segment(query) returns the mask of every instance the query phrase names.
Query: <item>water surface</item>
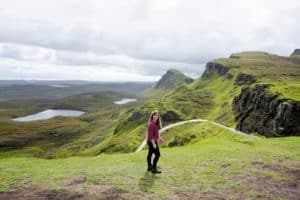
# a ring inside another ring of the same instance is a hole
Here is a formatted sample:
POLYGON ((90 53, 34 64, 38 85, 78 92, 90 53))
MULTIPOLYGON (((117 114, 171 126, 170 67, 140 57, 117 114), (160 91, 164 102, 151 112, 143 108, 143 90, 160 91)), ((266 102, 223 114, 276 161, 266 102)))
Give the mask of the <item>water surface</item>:
POLYGON ((116 104, 125 104, 131 102, 136 101, 136 99, 124 98, 121 100, 113 102, 116 104))
POLYGON ((32 121, 49 119, 58 116, 76 117, 77 117, 85 113, 86 112, 75 110, 57 109, 47 109, 47 110, 33 114, 21 117, 11 119, 14 121, 23 122, 32 121))

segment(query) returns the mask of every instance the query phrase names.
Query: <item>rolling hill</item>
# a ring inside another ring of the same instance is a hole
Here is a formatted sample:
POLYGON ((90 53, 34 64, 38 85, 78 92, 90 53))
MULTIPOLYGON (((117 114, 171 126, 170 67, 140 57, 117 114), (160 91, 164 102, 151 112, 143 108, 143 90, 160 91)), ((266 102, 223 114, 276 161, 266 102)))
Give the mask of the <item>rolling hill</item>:
POLYGON ((299 195, 300 161, 299 120, 300 96, 300 66, 293 57, 298 54, 296 50, 290 58, 262 52, 249 52, 233 53, 229 58, 219 58, 207 63, 205 71, 201 77, 193 81, 178 71, 170 70, 164 75, 154 88, 148 89, 138 101, 122 105, 113 105, 112 101, 129 96, 116 91, 103 91, 83 92, 52 99, 32 98, 27 100, 15 98, 13 100, 1 99, 0 104, 0 199, 153 199, 277 199, 296 199, 299 195), (167 129, 162 135, 166 142, 161 145, 161 158, 158 165, 163 171, 161 175, 152 174, 146 171, 146 151, 134 152, 146 135, 146 123, 151 110, 160 110, 164 126, 181 121, 200 118, 211 120, 240 130, 259 137, 245 138, 207 122, 189 123, 167 129), (8 120, 14 115, 18 116, 47 108, 65 108, 84 109, 87 113, 77 118, 67 117, 56 117, 48 120, 19 123, 8 120))
POLYGON ((271 54, 265 52, 250 51, 232 54, 229 58, 220 58, 207 63, 205 70, 202 77, 189 84, 182 84, 167 92, 163 96, 158 99, 150 99, 141 107, 129 112, 127 118, 120 120, 115 130, 115 137, 109 141, 104 149, 108 152, 113 152, 117 151, 128 152, 133 151, 145 135, 146 129, 145 125, 150 112, 156 109, 160 110, 164 123, 167 124, 179 121, 198 118, 202 118, 212 120, 228 126, 233 127, 251 134, 260 134, 268 137, 294 135, 300 135, 300 86, 299 82, 300 78, 300 65, 291 61, 290 58, 271 54), (122 141, 130 141, 132 142, 123 144, 122 141))
POLYGON ((187 76, 178 70, 176 69, 169 69, 160 79, 153 87, 146 90, 142 93, 143 96, 147 98, 159 98, 169 91, 183 84, 193 83, 191 82, 195 81, 191 78, 187 76))
POLYGON ((202 199, 273 199, 277 198, 295 200, 299 195, 299 180, 300 172, 299 137, 248 139, 235 135, 230 132, 219 129, 209 124, 198 123, 190 127, 179 127, 169 130, 166 134, 167 141, 173 134, 188 135, 192 132, 202 139, 180 146, 161 148, 161 158, 158 165, 163 170, 162 174, 152 174, 146 171, 146 157, 147 151, 142 151, 137 153, 105 154, 89 157, 72 157, 61 159, 50 159, 15 157, 0 158, 0 175, 1 179, 0 186, 0 199, 16 199, 21 198, 27 200, 34 198, 41 199, 47 198, 60 199, 156 199, 187 199, 191 200, 202 199), (196 130, 204 130, 199 135, 196 130))

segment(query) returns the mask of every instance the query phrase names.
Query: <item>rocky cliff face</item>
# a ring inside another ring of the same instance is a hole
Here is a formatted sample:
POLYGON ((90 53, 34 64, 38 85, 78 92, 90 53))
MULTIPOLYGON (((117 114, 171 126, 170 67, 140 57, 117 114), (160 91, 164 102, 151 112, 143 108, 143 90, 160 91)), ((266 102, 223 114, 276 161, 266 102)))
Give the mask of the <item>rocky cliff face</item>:
POLYGON ((289 58, 290 58, 290 60, 297 64, 300 64, 300 49, 295 49, 293 53, 291 54, 289 58))
POLYGON ((256 82, 256 78, 253 76, 249 74, 242 73, 238 74, 238 75, 235 80, 235 84, 239 85, 250 84, 256 82))
POLYGON ((300 135, 300 102, 290 102, 286 99, 280 99, 277 95, 268 93, 267 89, 270 85, 255 85, 253 88, 246 86, 242 89, 240 95, 234 98, 232 103, 233 109, 236 114, 236 120, 238 121, 237 128, 238 129, 244 132, 257 132, 268 137, 281 136, 300 135))
POLYGON ((193 79, 185 75, 181 72, 179 70, 173 69, 171 69, 167 71, 158 82, 155 87, 155 88, 172 89, 184 83, 190 83, 194 81, 193 79))
POLYGON ((293 53, 292 52, 291 56, 297 55, 300 55, 300 49, 295 49, 293 53))
POLYGON ((218 73, 220 75, 224 75, 226 78, 231 79, 233 76, 229 73, 228 73, 230 68, 222 65, 222 64, 212 62, 208 62, 206 65, 206 67, 204 73, 202 75, 203 78, 208 77, 209 77, 214 73, 218 73))

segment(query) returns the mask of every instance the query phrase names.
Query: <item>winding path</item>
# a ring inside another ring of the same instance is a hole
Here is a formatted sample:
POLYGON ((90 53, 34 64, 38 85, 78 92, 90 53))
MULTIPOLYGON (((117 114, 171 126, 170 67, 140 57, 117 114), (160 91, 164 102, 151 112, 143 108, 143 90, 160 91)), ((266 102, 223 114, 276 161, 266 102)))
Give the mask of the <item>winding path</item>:
MULTIPOLYGON (((188 120, 172 124, 168 125, 169 126, 163 127, 160 131, 160 133, 162 133, 166 130, 173 127, 182 125, 183 124, 189 123, 204 122, 208 122, 220 127, 228 130, 238 135, 243 137, 250 138, 258 139, 259 137, 252 135, 247 134, 233 128, 229 127, 226 126, 216 122, 204 119, 191 119, 193 120, 188 120)), ((142 150, 146 144, 146 137, 136 150, 135 152, 138 152, 142 150)))

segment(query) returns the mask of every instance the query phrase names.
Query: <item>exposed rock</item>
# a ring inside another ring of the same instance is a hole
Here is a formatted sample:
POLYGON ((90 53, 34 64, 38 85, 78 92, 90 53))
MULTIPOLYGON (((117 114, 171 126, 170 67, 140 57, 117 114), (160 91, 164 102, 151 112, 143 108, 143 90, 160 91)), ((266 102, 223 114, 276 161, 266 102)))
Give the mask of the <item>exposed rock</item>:
POLYGON ((230 79, 231 77, 232 79, 232 74, 230 78, 230 75, 227 75, 228 70, 229 72, 229 67, 224 66, 221 64, 212 62, 208 62, 206 65, 206 67, 204 73, 203 72, 202 77, 210 77, 214 72, 219 74, 222 75, 226 75, 226 77, 230 79))
POLYGON ((226 73, 225 76, 227 79, 232 79, 233 77, 233 75, 229 73, 226 73))
POLYGON ((297 64, 300 64, 300 49, 295 49, 294 51, 289 58, 291 61, 297 64))
POLYGON ((180 146, 182 146, 188 143, 192 140, 196 138, 196 136, 194 135, 186 135, 182 136, 176 135, 175 136, 168 144, 169 147, 180 146))
POLYGON ((170 110, 166 112, 161 115, 163 121, 166 122, 174 122, 179 121, 181 120, 180 116, 176 113, 177 112, 171 111, 170 110))
POLYGON ((175 87, 185 83, 190 83, 194 81, 195 80, 185 75, 181 72, 179 70, 173 69, 171 69, 167 71, 158 82, 155 87, 156 88, 171 89, 175 88, 175 87))
MULTIPOLYGON (((142 123, 146 124, 147 121, 150 114, 144 112, 138 111, 133 111, 129 117, 124 119, 120 121, 119 122, 114 129, 114 134, 118 134, 124 127, 135 126, 135 124, 142 123)), ((130 114, 129 112, 128 114, 130 114)))
POLYGON ((142 112, 134 111, 128 119, 128 121, 138 121, 136 120, 141 121, 145 120, 149 117, 148 116, 147 114, 142 112))
POLYGON ((229 58, 241 59, 240 58, 240 56, 233 54, 231 54, 229 58))
POLYGON ((246 84, 250 84, 255 82, 256 81, 255 77, 249 74, 241 73, 239 74, 238 75, 235 80, 235 84, 241 85, 246 84))
POLYGON ((293 53, 292 52, 291 56, 297 55, 300 55, 300 49, 295 49, 293 53))
POLYGON ((269 94, 266 89, 270 86, 268 85, 257 85, 253 88, 248 87, 250 86, 245 86, 241 91, 240 95, 234 98, 233 103, 233 109, 236 114, 236 120, 238 121, 237 128, 238 129, 244 132, 257 132, 268 137, 277 136, 300 135, 300 102, 290 102, 286 99, 279 99, 277 94, 269 94))

